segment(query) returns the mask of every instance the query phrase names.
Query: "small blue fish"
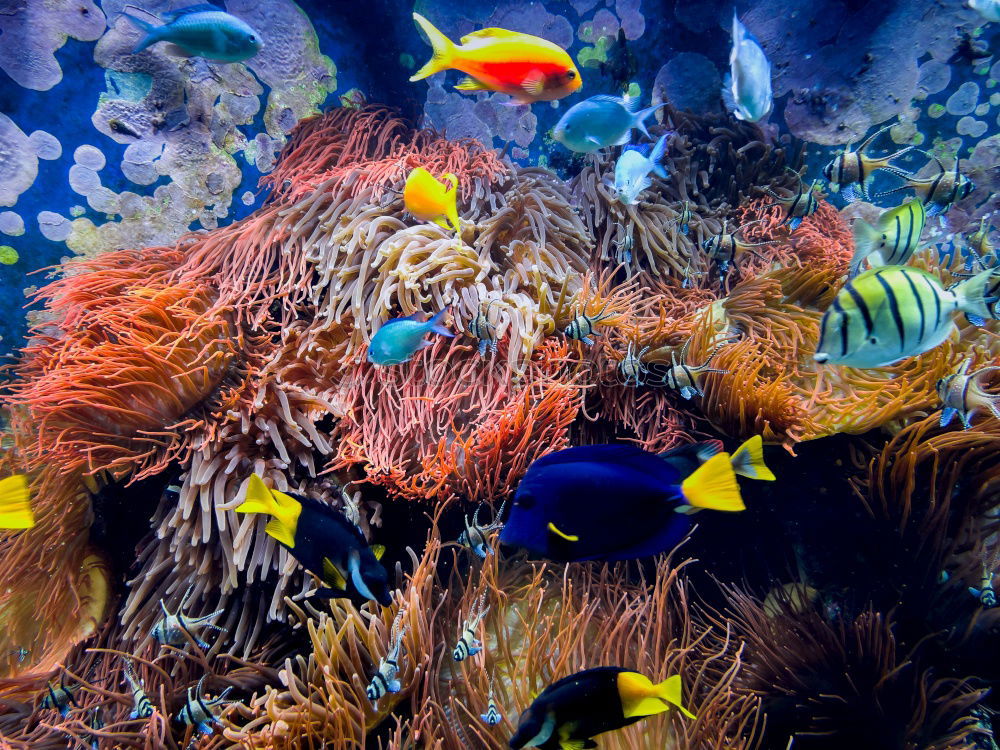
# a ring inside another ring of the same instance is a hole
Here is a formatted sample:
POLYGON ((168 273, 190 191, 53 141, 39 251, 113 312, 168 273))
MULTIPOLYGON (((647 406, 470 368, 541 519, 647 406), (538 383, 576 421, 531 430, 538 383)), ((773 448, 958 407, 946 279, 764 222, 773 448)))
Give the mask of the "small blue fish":
POLYGON ((666 152, 668 135, 664 134, 657 142, 649 157, 644 155, 638 150, 630 148, 622 153, 615 166, 615 188, 620 201, 628 205, 634 205, 637 201, 639 194, 651 185, 652 181, 649 176, 650 172, 654 172, 662 178, 666 179, 668 175, 661 162, 666 152))
POLYGON ((738 119, 750 122, 758 122, 770 113, 773 105, 770 64, 759 44, 740 22, 734 9, 732 32, 733 42, 730 57, 730 72, 725 77, 722 95, 727 107, 738 119))
POLYGON ((147 34, 132 52, 137 53, 159 42, 167 42, 174 46, 170 53, 185 56, 195 56, 221 62, 239 62, 255 56, 263 47, 260 35, 245 22, 211 4, 200 4, 173 11, 163 16, 164 24, 158 27, 124 12, 126 18, 147 34))
POLYGON ((574 152, 587 153, 612 145, 625 145, 629 141, 632 129, 636 128, 644 135, 649 137, 644 121, 662 104, 635 111, 638 101, 605 95, 597 95, 575 105, 564 114, 553 130, 553 138, 574 152))
POLYGON ((433 342, 423 339, 430 332, 453 338, 454 334, 440 323, 447 311, 447 307, 423 323, 416 319, 423 314, 418 312, 412 315, 387 321, 375 334, 368 349, 368 361, 374 364, 384 366, 405 363, 420 349, 431 346, 433 342))

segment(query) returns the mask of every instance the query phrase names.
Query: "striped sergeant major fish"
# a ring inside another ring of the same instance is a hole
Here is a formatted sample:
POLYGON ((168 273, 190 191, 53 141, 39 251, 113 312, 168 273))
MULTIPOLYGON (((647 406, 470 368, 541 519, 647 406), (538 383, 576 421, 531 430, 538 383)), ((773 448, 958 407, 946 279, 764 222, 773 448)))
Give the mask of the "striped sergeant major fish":
POLYGON ((154 706, 143 688, 142 682, 135 673, 134 669, 130 660, 125 659, 124 677, 132 694, 133 700, 133 708, 129 716, 130 719, 147 718, 151 716, 154 712, 154 706))
POLYGON ((56 709, 64 719, 70 710, 70 706, 79 707, 79 705, 76 701, 74 693, 79 687, 78 685, 70 686, 66 685, 61 676, 59 687, 54 687, 51 682, 47 683, 46 688, 46 692, 41 702, 40 707, 44 709, 56 709))
POLYGON ((469 549, 484 560, 492 551, 489 545, 489 533, 503 529, 503 524, 500 520, 506 504, 506 499, 495 515, 493 521, 484 526, 479 524, 479 514, 482 504, 476 507, 471 523, 467 515, 465 517, 465 528, 458 538, 458 543, 469 549))
POLYGON ((389 651, 380 662, 377 670, 366 689, 366 694, 374 709, 377 709, 377 701, 388 693, 398 693, 402 686, 400 681, 397 677, 402 646, 402 641, 407 629, 406 626, 399 627, 403 610, 400 610, 392 629, 393 644, 389 651))
POLYGON ((460 662, 471 656, 478 654, 482 649, 482 642, 476 638, 476 632, 480 623, 491 607, 485 605, 485 594, 483 594, 473 606, 461 629, 458 641, 452 653, 454 661, 460 662))
POLYGON ((592 336, 602 335, 597 331, 597 325, 603 321, 616 316, 613 312, 607 312, 607 308, 610 302, 606 302, 597 315, 587 315, 586 309, 574 318, 566 327, 563 332, 568 338, 581 341, 588 346, 594 343, 592 336))
POLYGON ((212 725, 220 721, 214 709, 224 703, 227 695, 232 690, 232 686, 227 687, 218 697, 210 699, 206 698, 203 692, 203 685, 207 675, 204 675, 199 681, 193 693, 191 687, 187 687, 187 700, 178 713, 177 720, 186 725, 196 727, 197 732, 201 734, 208 734, 212 732, 212 725))
POLYGON ((875 197, 880 198, 907 189, 913 189, 915 193, 927 210, 928 215, 933 216, 946 212, 952 205, 968 196, 975 188, 975 183, 960 171, 960 159, 956 158, 954 170, 947 169, 937 156, 921 151, 935 162, 938 168, 938 173, 928 178, 919 178, 907 171, 892 167, 885 170, 904 180, 903 185, 881 193, 875 197))
POLYGON ((957 413, 965 429, 971 427, 971 420, 978 412, 987 411, 1000 420, 1000 395, 991 394, 985 391, 981 383, 976 379, 983 374, 1000 370, 998 366, 987 366, 968 373, 972 362, 972 358, 966 358, 957 371, 939 380, 935 386, 942 405, 942 410, 939 422, 941 427, 947 427, 957 413))
POLYGON ((798 228, 804 219, 814 214, 818 207, 818 201, 815 194, 815 188, 817 181, 813 181, 808 188, 799 176, 799 189, 791 196, 780 196, 769 188, 763 188, 764 193, 775 199, 774 203, 768 204, 764 207, 771 207, 778 204, 783 207, 785 211, 784 219, 792 231, 798 228))
POLYGON ((883 367, 927 351, 941 344, 955 328, 953 313, 961 310, 973 324, 982 324, 985 318, 997 319, 997 303, 1000 299, 1000 270, 989 269, 948 289, 944 288, 938 278, 920 269, 902 266, 886 266, 870 270, 847 282, 824 313, 821 323, 821 335, 814 358, 817 362, 864 368, 883 367))
POLYGON ((495 686, 493 677, 491 677, 488 698, 487 711, 479 716, 488 726, 496 726, 503 719, 503 715, 498 708, 495 699, 495 686))
POLYGON ((189 587, 182 598, 175 613, 170 612, 161 598, 159 603, 164 616, 153 626, 151 634, 157 642, 164 645, 183 646, 189 638, 202 648, 209 649, 209 645, 198 636, 199 631, 206 628, 224 632, 224 628, 207 622, 224 611, 222 609, 199 617, 193 618, 186 616, 183 611, 193 587, 189 587))
POLYGON ((823 168, 822 174, 829 181, 832 192, 842 188, 841 193, 848 203, 852 203, 860 198, 869 201, 868 186, 875 171, 879 169, 888 169, 892 160, 912 150, 913 146, 907 146, 891 154, 881 157, 870 157, 865 152, 875 139, 883 133, 890 129, 893 125, 887 125, 874 133, 863 141, 855 151, 849 147, 838 155, 823 168))
POLYGON ((849 278, 853 278, 860 273, 862 265, 866 259, 871 267, 894 265, 905 265, 918 246, 921 234, 925 226, 927 215, 922 202, 913 200, 882 213, 874 226, 861 219, 856 219, 853 228, 855 251, 850 265, 849 278))

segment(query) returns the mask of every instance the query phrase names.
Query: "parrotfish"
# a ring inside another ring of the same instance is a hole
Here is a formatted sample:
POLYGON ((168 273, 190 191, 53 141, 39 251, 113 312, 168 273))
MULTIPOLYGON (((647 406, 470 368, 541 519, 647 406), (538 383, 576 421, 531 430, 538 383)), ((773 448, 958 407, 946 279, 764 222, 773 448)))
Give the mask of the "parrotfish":
POLYGON ((385 549, 379 546, 370 547, 360 530, 338 510, 310 497, 288 494, 268 488, 257 474, 250 477, 244 502, 234 510, 238 513, 262 513, 272 517, 264 531, 288 550, 300 564, 331 587, 320 590, 317 595, 326 598, 349 596, 348 581, 353 585, 354 593, 388 607, 391 601, 387 572, 378 561, 385 549))
POLYGON ((517 729, 508 744, 514 750, 532 746, 544 750, 561 750, 596 747, 593 736, 623 728, 647 717, 676 709, 689 718, 696 717, 682 705, 682 684, 680 675, 673 675, 657 685, 642 674, 622 668, 606 666, 583 670, 557 681, 544 689, 520 716, 517 729))
POLYGON ((668 135, 663 135, 656 143, 651 153, 648 157, 635 148, 628 148, 621 155, 615 165, 615 187, 619 200, 625 204, 632 205, 636 203, 639 195, 653 183, 649 176, 651 172, 664 179, 668 177, 662 162, 666 152, 668 135))
POLYGON ((425 168, 417 167, 410 172, 405 183, 403 194, 405 208, 413 216, 421 220, 434 222, 445 229, 452 228, 460 237, 461 228, 457 212, 457 193, 458 177, 450 172, 442 176, 448 185, 436 179, 425 168))
POLYGON ((198 4, 169 12, 163 15, 164 24, 157 26, 127 13, 122 15, 147 34, 132 52, 137 53, 159 42, 166 42, 174 46, 167 51, 184 56, 195 56, 221 62, 237 62, 246 60, 256 55, 263 47, 260 35, 244 21, 210 4, 198 4))
POLYGON ((821 323, 821 335, 814 358, 818 362, 865 368, 883 367, 927 351, 941 344, 955 328, 953 312, 964 311, 971 322, 981 325, 985 318, 997 319, 997 308, 1000 274, 997 270, 986 270, 946 291, 935 276, 920 269, 906 266, 886 266, 868 270, 845 284, 824 314, 821 323))
POLYGON ((596 95, 571 107, 561 118, 553 130, 553 138, 574 152, 589 153, 608 146, 623 145, 629 142, 632 129, 637 129, 644 135, 649 137, 644 120, 663 104, 636 111, 639 99, 629 99, 603 95, 596 95))
POLYGON ((729 110, 738 119, 750 122, 758 122, 770 113, 773 105, 770 64, 761 46, 740 22, 734 9, 732 29, 732 47, 730 57, 730 72, 726 75, 723 86, 723 98, 729 110))
POLYGON ((572 447, 543 456, 532 463, 515 491, 512 510, 499 539, 503 544, 519 546, 548 559, 567 561, 636 559, 669 550, 682 539, 691 526, 687 515, 702 508, 724 511, 741 511, 745 509, 735 473, 762 479, 774 478, 763 462, 760 436, 745 443, 732 457, 713 442, 685 446, 657 456, 628 443, 572 447))
POLYGON ((444 70, 453 69, 466 73, 468 77, 454 87, 461 91, 494 91, 508 94, 521 103, 558 100, 578 90, 581 85, 581 77, 569 54, 556 44, 540 37, 498 28, 487 28, 465 35, 457 46, 420 14, 413 12, 413 18, 427 36, 433 50, 432 59, 411 77, 409 81, 419 81, 444 70))
POLYGON ((926 212, 921 202, 916 200, 912 200, 902 205, 883 212, 874 226, 861 219, 856 220, 853 227, 855 250, 849 270, 849 278, 854 278, 860 272, 862 264, 866 259, 871 267, 905 264, 919 245, 920 237, 926 222, 926 212))
POLYGON ((420 349, 431 346, 432 342, 423 338, 430 333, 435 333, 449 338, 455 335, 440 322, 447 312, 447 307, 426 321, 417 320, 423 313, 415 313, 409 316, 389 320, 380 327, 373 337, 369 347, 367 357, 369 362, 377 365, 386 366, 405 363, 420 349))

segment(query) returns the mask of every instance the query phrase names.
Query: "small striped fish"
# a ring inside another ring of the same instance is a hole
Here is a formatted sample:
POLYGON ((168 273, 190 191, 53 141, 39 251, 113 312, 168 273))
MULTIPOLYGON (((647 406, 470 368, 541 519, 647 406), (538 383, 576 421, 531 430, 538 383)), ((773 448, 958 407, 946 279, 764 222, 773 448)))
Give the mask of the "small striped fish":
POLYGON ((937 392, 942 404, 942 411, 939 422, 941 427, 946 427, 957 413, 965 429, 971 427, 971 418, 981 411, 988 412, 1000 420, 1000 396, 986 392, 976 378, 986 373, 1000 370, 998 366, 987 366, 968 373, 973 359, 965 359, 957 371, 937 381, 937 392))
POLYGON ((163 616, 153 627, 151 634, 156 641, 163 645, 181 646, 185 645, 189 638, 202 648, 206 649, 210 646, 197 635, 198 630, 206 628, 222 632, 226 630, 207 621, 222 613, 221 609, 203 616, 192 618, 185 615, 183 611, 192 588, 189 587, 182 598, 175 614, 168 611, 162 599, 159 601, 163 616))
POLYGON ((133 696, 133 709, 129 717, 130 719, 143 718, 149 718, 154 712, 154 707, 148 696, 145 692, 140 680, 136 675, 130 661, 126 659, 125 663, 124 676, 133 696))
POLYGON ((487 711, 479 716, 488 726, 495 726, 502 720, 503 716, 499 710, 495 701, 494 688, 494 681, 491 676, 489 690, 487 711))
POLYGON ((602 335, 597 330, 597 325, 607 319, 615 317, 616 313, 610 313, 606 312, 609 303, 606 302, 604 306, 596 315, 588 315, 585 311, 575 317, 566 327, 563 332, 569 338, 581 341, 588 346, 594 343, 592 336, 602 335))
POLYGON ((868 201, 868 184, 876 170, 889 168, 890 161, 912 150, 913 146, 908 146, 884 157, 870 157, 864 152, 878 136, 890 129, 893 125, 888 125, 877 131, 862 142, 856 150, 847 149, 838 155, 823 168, 822 173, 829 182, 832 190, 844 188, 842 194, 849 203, 854 202, 859 196, 868 201))
POLYGON ((690 343, 690 338, 683 345, 679 357, 676 351, 671 351, 671 366, 666 375, 666 383, 668 387, 679 392, 684 399, 688 400, 696 395, 705 396, 699 382, 699 375, 710 373, 728 374, 729 371, 711 367, 710 364, 721 348, 729 343, 728 339, 716 345, 702 364, 693 366, 687 364, 687 356, 690 343))
POLYGON ((472 551, 483 560, 492 552, 489 545, 489 534, 502 529, 504 524, 500 521, 506 504, 506 499, 495 515, 493 521, 486 525, 480 525, 479 520, 479 513, 483 504, 478 505, 470 524, 469 516, 465 516, 465 528, 458 538, 458 543, 472 551))
POLYGON ((960 160, 956 159, 954 170, 947 169, 937 157, 926 152, 921 152, 934 160, 939 169, 938 173, 929 178, 917 178, 914 174, 895 168, 886 168, 888 172, 904 180, 904 185, 881 193, 875 197, 880 198, 907 189, 913 189, 915 193, 927 210, 928 215, 933 216, 947 211, 954 203, 967 197, 975 188, 975 183, 960 172, 960 160))
POLYGON ((226 696, 233 688, 228 686, 218 697, 211 699, 205 699, 202 686, 207 676, 203 676, 199 681, 193 693, 191 687, 187 687, 187 700, 178 713, 177 718, 183 724, 196 727, 198 732, 202 734, 211 734, 213 724, 219 721, 218 716, 214 713, 214 709, 225 701, 226 696))
POLYGON ((804 218, 811 216, 818 208, 818 202, 814 190, 816 183, 815 181, 807 188, 800 178, 798 191, 790 196, 780 196, 768 188, 763 189, 765 193, 775 199, 775 203, 769 204, 765 207, 780 205, 785 209, 785 219, 792 231, 798 228, 804 218))
POLYGON ((871 267, 894 265, 904 265, 916 249, 926 222, 926 211, 920 201, 909 201, 901 206, 882 212, 875 227, 861 219, 855 221, 853 229, 855 245, 855 251, 850 265, 849 278, 853 278, 860 273, 863 262, 867 259, 871 267))
POLYGON ((65 718, 69 711, 70 706, 79 707, 73 694, 78 686, 68 686, 60 681, 60 687, 55 687, 49 682, 46 687, 46 693, 41 702, 40 707, 46 709, 50 708, 58 710, 61 716, 65 718))
MULTIPOLYGON (((399 662, 403 638, 406 631, 406 626, 398 629, 393 646, 380 663, 378 669, 366 689, 366 695, 372 704, 373 708, 377 708, 377 703, 379 699, 388 693, 397 693, 402 688, 401 683, 396 677, 399 670, 399 662)), ((398 627, 398 619, 394 629, 398 627)))
POLYGON ((936 277, 920 269, 902 266, 887 266, 870 270, 847 282, 826 311, 821 322, 821 336, 814 358, 817 362, 864 368, 882 367, 927 351, 941 344, 955 328, 953 313, 962 310, 974 324, 987 316, 996 319, 1000 288, 1000 271, 986 270, 946 291, 936 277))
POLYGON ((464 623, 457 643, 452 654, 455 661, 460 662, 471 656, 478 654, 482 649, 482 643, 476 637, 476 631, 483 618, 489 610, 489 606, 485 606, 485 595, 483 595, 473 607, 464 623))

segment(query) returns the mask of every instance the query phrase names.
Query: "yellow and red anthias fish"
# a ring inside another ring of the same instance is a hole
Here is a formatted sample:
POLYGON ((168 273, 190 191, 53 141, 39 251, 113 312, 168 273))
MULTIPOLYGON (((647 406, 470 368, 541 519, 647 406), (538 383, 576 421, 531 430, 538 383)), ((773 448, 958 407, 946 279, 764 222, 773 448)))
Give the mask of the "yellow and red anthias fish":
POLYGON ((419 81, 443 70, 456 69, 469 75, 454 88, 463 91, 485 90, 506 93, 522 103, 558 100, 576 91, 581 87, 580 73, 566 51, 552 42, 536 36, 497 28, 482 29, 462 37, 457 46, 420 14, 414 13, 413 18, 426 34, 433 48, 432 59, 411 77, 410 81, 419 81))
POLYGON ((458 236, 461 236, 461 228, 456 207, 458 179, 456 175, 449 173, 443 175, 443 182, 435 178, 425 168, 417 167, 412 170, 408 176, 403 191, 405 209, 417 219, 433 222, 446 229, 453 228, 458 236))

